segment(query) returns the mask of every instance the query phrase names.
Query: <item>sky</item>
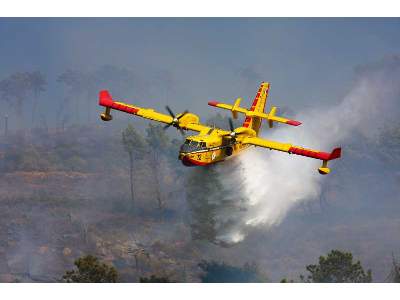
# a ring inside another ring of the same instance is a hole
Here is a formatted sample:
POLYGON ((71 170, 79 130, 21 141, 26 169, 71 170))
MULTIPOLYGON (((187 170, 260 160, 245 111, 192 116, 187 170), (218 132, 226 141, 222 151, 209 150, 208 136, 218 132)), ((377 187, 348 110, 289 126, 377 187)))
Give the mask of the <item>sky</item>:
MULTIPOLYGON (((1 18, 0 23, 0 80, 13 72, 39 70, 47 75, 49 86, 48 91, 42 95, 41 109, 52 111, 55 98, 60 98, 61 85, 56 82, 56 77, 66 69, 92 70, 104 65, 113 65, 134 70, 138 77, 146 78, 155 86, 159 85, 156 73, 165 71, 172 76, 174 89, 166 94, 161 88, 146 99, 133 94, 131 99, 121 99, 136 104, 162 110, 165 104, 173 105, 178 110, 189 109, 205 117, 214 111, 206 105, 209 100, 221 100, 231 102, 238 97, 243 97, 243 106, 249 106, 261 81, 271 82, 270 104, 295 110, 299 110, 316 105, 337 103, 348 91, 354 78, 354 68, 381 59, 386 56, 400 53, 400 19, 378 18, 178 18, 1 18)), ((97 109, 97 98, 92 105, 97 109)), ((119 91, 110 91, 117 96, 119 91)))

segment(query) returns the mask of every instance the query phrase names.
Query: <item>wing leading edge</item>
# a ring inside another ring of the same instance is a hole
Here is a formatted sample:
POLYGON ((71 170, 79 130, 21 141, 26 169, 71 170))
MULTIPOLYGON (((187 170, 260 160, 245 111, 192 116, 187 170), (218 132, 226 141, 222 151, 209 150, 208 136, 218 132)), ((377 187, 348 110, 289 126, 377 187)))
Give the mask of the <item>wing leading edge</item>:
POLYGON ((331 171, 327 166, 327 162, 341 157, 341 148, 336 148, 330 153, 325 152, 316 150, 308 149, 302 147, 294 146, 288 143, 282 143, 268 140, 255 137, 245 137, 242 142, 244 144, 248 144, 262 147, 270 149, 290 153, 288 154, 293 154, 312 158, 322 160, 323 162, 322 166, 318 169, 321 174, 327 174, 331 171))
MULTIPOLYGON (((112 117, 110 113, 111 109, 118 110, 124 112, 155 121, 160 122, 167 124, 171 124, 174 120, 171 116, 166 114, 160 113, 152 109, 144 108, 121 102, 115 101, 112 98, 110 94, 107 90, 102 90, 99 94, 99 105, 106 108, 105 112, 101 114, 101 119, 104 121, 108 121, 112 119, 112 117)), ((199 131, 197 132, 207 131, 211 128, 199 123, 199 118, 195 115, 190 113, 186 115, 179 120, 179 127, 186 130, 199 131)))

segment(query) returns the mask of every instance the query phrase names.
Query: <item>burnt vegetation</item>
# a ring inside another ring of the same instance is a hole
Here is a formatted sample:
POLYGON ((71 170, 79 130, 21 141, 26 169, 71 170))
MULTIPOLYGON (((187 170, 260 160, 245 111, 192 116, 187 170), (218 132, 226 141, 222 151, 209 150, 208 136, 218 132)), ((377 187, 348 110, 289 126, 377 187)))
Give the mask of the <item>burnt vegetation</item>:
MULTIPOLYGON (((16 73, 0 79, 0 102, 10 110, 0 115, 0 282, 262 282, 277 281, 286 276, 282 281, 325 282, 359 282, 382 281, 399 282, 399 262, 392 253, 400 250, 400 244, 392 238, 398 231, 398 199, 388 185, 376 186, 376 182, 384 178, 399 183, 399 175, 389 168, 398 168, 400 160, 400 124, 385 129, 375 141, 355 137, 353 143, 346 146, 346 156, 337 165, 337 170, 323 186, 320 199, 294 208, 293 213, 282 225, 267 232, 255 229, 243 242, 236 245, 227 244, 223 238, 235 225, 235 216, 245 209, 245 200, 226 185, 226 176, 241 169, 235 162, 225 168, 223 175, 213 167, 199 169, 182 167, 177 157, 182 138, 171 130, 166 132, 157 124, 124 120, 104 124, 98 118, 97 91, 105 87, 118 91, 121 97, 152 95, 152 87, 129 69, 105 66, 92 71, 66 70, 54 80, 37 71, 16 73), (55 113, 53 122, 49 112, 40 113, 50 83, 60 90, 59 98, 54 100, 55 113), (376 188, 373 196, 362 198, 346 179, 358 177, 360 189, 376 188), (374 198, 376 194, 383 195, 378 207, 374 198), (323 254, 316 264, 309 264, 323 254), (326 251, 340 247, 345 250, 326 251)), ((171 75, 161 73, 159 80, 167 84, 162 87, 167 92, 173 89, 171 75)), ((227 126, 227 119, 218 114, 207 121, 221 127, 227 126)))

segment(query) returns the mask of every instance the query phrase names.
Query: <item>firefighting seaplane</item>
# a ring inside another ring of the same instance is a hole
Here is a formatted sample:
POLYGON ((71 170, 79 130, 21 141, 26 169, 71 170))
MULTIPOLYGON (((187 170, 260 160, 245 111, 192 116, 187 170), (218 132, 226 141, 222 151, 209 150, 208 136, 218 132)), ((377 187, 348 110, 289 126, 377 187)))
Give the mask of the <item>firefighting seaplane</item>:
POLYGON ((300 147, 287 143, 282 143, 258 137, 263 119, 267 120, 269 127, 273 127, 274 122, 282 123, 294 126, 300 126, 301 122, 276 116, 277 107, 272 107, 268 114, 264 112, 270 87, 269 82, 262 82, 255 97, 250 109, 246 109, 240 106, 241 98, 236 99, 233 105, 226 104, 215 101, 208 102, 208 105, 232 111, 233 119, 237 119, 239 113, 244 114, 245 118, 243 125, 235 129, 232 120, 229 119, 230 131, 201 124, 198 116, 187 111, 175 115, 167 105, 166 108, 169 114, 159 113, 152 109, 139 107, 121 102, 115 101, 107 90, 100 91, 99 96, 99 105, 105 107, 105 111, 100 116, 103 121, 109 121, 113 119, 110 113, 112 109, 122 111, 130 114, 166 124, 163 128, 176 127, 183 135, 183 130, 188 130, 198 132, 198 134, 186 137, 184 144, 180 147, 179 158, 185 166, 204 166, 220 162, 230 157, 232 157, 251 146, 257 146, 321 160, 323 165, 318 168, 319 173, 324 175, 330 173, 328 166, 328 161, 341 157, 341 148, 336 148, 330 153, 300 147))

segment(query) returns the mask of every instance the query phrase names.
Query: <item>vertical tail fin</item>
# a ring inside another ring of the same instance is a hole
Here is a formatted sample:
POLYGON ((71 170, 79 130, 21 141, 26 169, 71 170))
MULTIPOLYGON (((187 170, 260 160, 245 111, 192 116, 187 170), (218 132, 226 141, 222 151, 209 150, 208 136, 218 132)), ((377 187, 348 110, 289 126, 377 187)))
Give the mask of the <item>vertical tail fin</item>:
MULTIPOLYGON (((268 82, 262 82, 258 91, 254 99, 251 108, 248 110, 252 111, 259 112, 264 112, 267 101, 270 85, 268 82)), ((248 128, 254 129, 258 135, 259 131, 262 122, 262 118, 258 117, 253 117, 247 116, 242 126, 248 128)))

